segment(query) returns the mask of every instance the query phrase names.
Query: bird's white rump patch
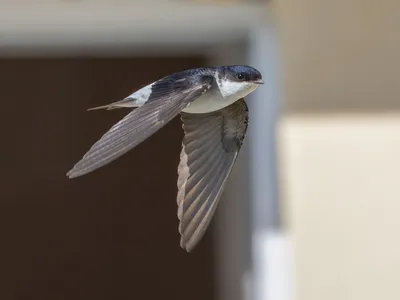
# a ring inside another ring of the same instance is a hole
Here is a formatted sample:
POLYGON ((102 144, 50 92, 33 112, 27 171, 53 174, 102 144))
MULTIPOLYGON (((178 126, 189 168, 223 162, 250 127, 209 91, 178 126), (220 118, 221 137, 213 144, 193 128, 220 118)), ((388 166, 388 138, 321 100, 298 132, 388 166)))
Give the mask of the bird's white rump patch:
POLYGON ((148 85, 133 93, 126 98, 126 100, 133 100, 130 102, 125 103, 128 105, 128 104, 131 106, 124 106, 127 107, 139 107, 145 104, 149 98, 151 94, 152 90, 152 87, 154 83, 148 85))
POLYGON ((90 108, 87 110, 92 110, 105 109, 109 110, 121 108, 128 108, 139 107, 145 104, 149 98, 151 94, 153 82, 152 84, 148 85, 141 89, 133 93, 127 97, 121 100, 105 105, 90 108))

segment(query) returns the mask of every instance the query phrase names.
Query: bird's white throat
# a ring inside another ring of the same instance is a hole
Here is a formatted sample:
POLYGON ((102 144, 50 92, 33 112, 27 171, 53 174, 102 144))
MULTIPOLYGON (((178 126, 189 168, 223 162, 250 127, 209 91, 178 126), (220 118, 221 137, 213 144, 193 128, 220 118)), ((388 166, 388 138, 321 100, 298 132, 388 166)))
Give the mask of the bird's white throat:
POLYGON ((257 84, 252 83, 248 82, 238 82, 227 80, 221 80, 218 84, 219 89, 223 98, 238 97, 237 101, 241 98, 246 96, 257 88, 257 84))
POLYGON ((226 80, 222 80, 218 82, 218 87, 214 87, 208 92, 202 95, 196 100, 186 107, 182 112, 191 113, 207 113, 219 110, 226 107, 230 105, 254 91, 259 85, 254 83, 246 82, 237 82, 226 80))

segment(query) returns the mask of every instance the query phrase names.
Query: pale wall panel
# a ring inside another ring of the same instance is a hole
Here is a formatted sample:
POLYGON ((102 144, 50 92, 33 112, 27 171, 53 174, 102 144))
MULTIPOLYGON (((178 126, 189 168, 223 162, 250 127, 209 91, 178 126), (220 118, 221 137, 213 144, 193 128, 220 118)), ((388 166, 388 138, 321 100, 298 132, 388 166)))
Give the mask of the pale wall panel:
POLYGON ((297 117, 286 118, 281 125, 280 142, 281 178, 283 199, 286 209, 286 220, 293 237, 295 248, 297 300, 353 300, 400 299, 400 231, 400 115, 384 116, 357 116, 351 115, 327 117, 297 117))

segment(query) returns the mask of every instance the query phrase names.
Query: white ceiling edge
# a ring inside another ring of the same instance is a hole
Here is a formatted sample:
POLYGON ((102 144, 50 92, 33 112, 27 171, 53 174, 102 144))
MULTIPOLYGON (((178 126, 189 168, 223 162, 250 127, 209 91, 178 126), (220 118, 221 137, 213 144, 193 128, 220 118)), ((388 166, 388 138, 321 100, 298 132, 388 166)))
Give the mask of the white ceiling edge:
POLYGON ((204 53, 211 49, 204 49, 205 45, 218 45, 239 43, 245 39, 249 31, 263 23, 266 16, 267 5, 255 4, 228 4, 223 5, 157 1, 99 1, 43 2, 32 4, 16 5, 14 1, 9 4, 0 4, 0 55, 4 56, 33 55, 46 55, 89 54, 93 55, 107 53, 113 53, 121 55, 130 54, 136 51, 145 52, 150 55, 161 51, 165 54, 186 51, 204 53), (203 49, 196 48, 200 45, 203 49))

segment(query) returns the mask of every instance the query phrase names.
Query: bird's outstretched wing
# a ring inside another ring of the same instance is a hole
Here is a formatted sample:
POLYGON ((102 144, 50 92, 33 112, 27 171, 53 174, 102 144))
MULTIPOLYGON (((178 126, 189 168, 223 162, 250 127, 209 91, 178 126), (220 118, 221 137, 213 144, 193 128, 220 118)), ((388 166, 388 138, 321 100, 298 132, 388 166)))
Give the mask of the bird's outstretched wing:
POLYGON ((213 76, 200 75, 181 78, 167 77, 155 83, 151 86, 151 92, 149 98, 144 105, 132 111, 116 124, 95 143, 83 157, 66 175, 70 178, 78 177, 93 171, 113 161, 133 148, 149 137, 174 118, 186 106, 211 88, 214 80, 213 76))
POLYGON ((216 112, 201 114, 193 114, 181 113, 185 135, 183 140, 179 166, 178 191, 177 202, 178 206, 179 230, 181 237, 181 247, 190 252, 202 238, 208 226, 215 211, 227 179, 235 162, 247 130, 248 114, 248 108, 243 98, 229 106, 216 112))

